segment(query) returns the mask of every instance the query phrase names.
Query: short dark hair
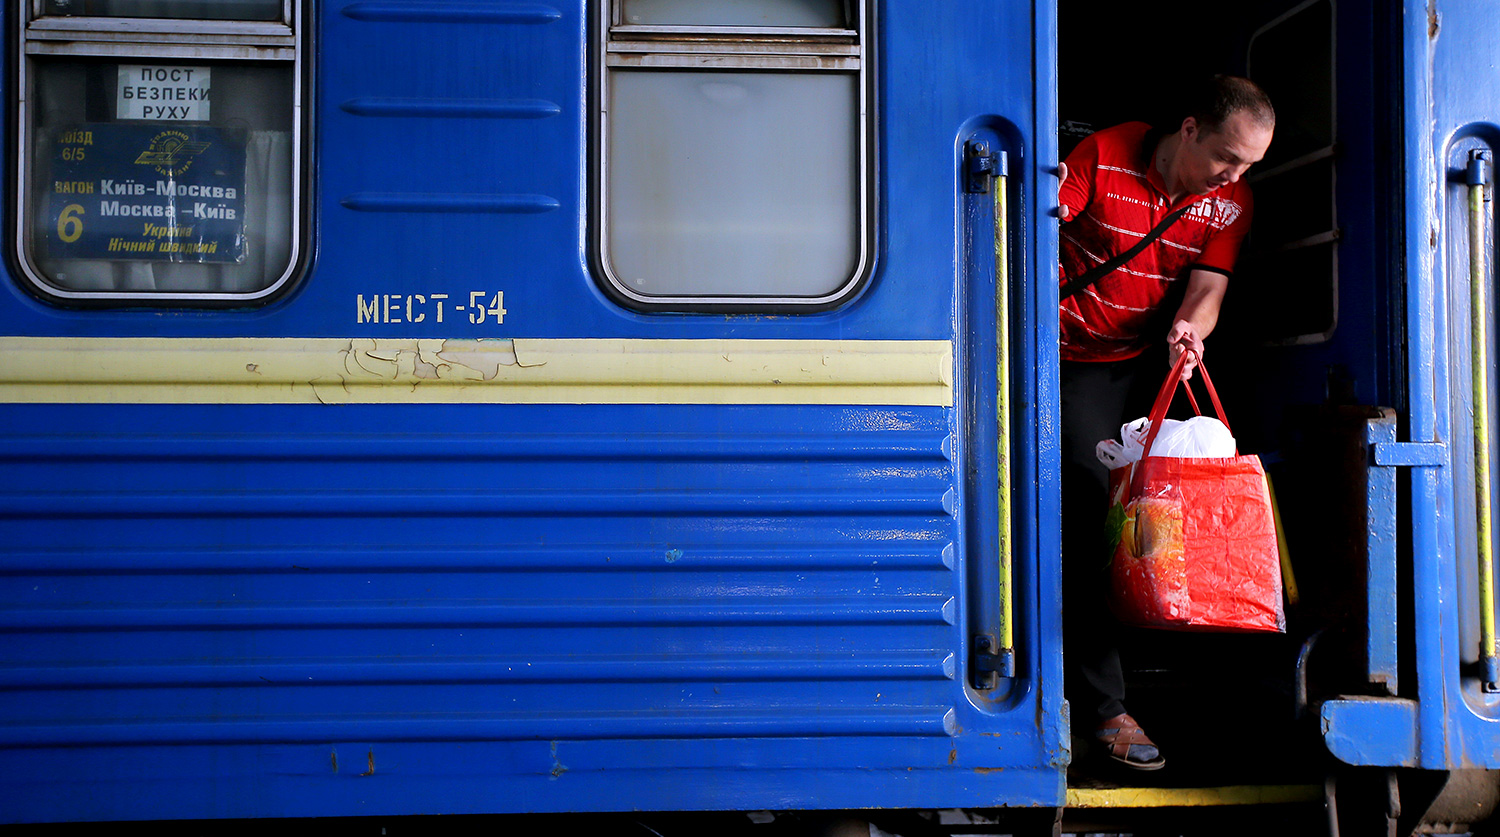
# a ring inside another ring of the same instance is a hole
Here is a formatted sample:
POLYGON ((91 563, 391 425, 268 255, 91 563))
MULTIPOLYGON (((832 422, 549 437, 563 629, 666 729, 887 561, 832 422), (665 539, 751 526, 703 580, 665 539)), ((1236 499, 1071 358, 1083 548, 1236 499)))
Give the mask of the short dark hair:
POLYGON ((1211 133, 1218 130, 1233 113, 1244 112, 1262 126, 1275 126, 1275 112, 1269 97, 1258 85, 1246 78, 1220 74, 1203 80, 1188 91, 1179 122, 1190 116, 1194 118, 1202 132, 1211 133))

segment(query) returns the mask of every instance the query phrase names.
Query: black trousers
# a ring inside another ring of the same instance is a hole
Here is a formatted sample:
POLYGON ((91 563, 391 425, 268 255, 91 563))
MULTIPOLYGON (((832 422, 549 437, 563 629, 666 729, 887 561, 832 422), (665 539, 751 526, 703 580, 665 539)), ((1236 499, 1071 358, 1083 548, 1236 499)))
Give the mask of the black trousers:
POLYGON ((1060 373, 1062 488, 1062 542, 1066 691, 1075 721, 1089 725, 1124 712, 1125 683, 1118 644, 1121 627, 1109 612, 1107 602, 1109 553, 1104 531, 1109 470, 1097 460, 1095 445, 1105 439, 1118 439, 1121 425, 1146 414, 1161 376, 1154 380, 1145 372, 1157 369, 1154 353, 1148 355, 1125 361, 1100 363, 1062 362, 1060 373))

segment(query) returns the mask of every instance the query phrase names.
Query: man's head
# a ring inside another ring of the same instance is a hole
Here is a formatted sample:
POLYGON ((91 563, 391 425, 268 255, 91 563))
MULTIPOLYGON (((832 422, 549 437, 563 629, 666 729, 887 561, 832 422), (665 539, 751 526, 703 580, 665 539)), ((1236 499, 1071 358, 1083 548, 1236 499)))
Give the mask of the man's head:
POLYGON ((1175 162, 1176 178, 1188 192, 1201 195, 1238 180, 1251 165, 1263 157, 1271 141, 1275 124, 1275 114, 1268 96, 1253 82, 1239 77, 1219 75, 1211 78, 1189 99, 1186 114, 1177 130, 1179 140, 1175 162))

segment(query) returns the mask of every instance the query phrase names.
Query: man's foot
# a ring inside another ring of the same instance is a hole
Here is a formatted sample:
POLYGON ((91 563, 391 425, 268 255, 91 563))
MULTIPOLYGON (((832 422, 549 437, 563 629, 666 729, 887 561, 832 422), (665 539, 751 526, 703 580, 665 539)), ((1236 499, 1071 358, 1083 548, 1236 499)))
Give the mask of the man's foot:
POLYGON ((1132 769, 1145 771, 1161 769, 1166 763, 1158 749, 1145 734, 1139 725, 1130 715, 1123 713, 1100 722, 1095 732, 1096 739, 1104 745, 1103 753, 1111 760, 1132 769))

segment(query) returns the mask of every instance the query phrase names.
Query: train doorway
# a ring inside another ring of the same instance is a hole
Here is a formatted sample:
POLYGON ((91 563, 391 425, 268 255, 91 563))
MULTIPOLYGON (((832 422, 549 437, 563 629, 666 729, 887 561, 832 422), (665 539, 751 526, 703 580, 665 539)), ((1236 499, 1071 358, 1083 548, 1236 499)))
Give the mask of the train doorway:
MULTIPOLYGON (((1181 122, 1174 104, 1186 83, 1217 73, 1249 77, 1267 91, 1276 107, 1276 139, 1247 177, 1254 192, 1254 225, 1238 262, 1205 355, 1228 411, 1240 452, 1262 454, 1278 494, 1290 545, 1288 632, 1284 635, 1187 634, 1125 630, 1120 633, 1129 709, 1161 748, 1169 766, 1149 781, 1165 786, 1320 784, 1329 762, 1307 713, 1307 682, 1299 679, 1298 660, 1310 635, 1335 634, 1317 653, 1339 661, 1341 643, 1356 643, 1367 628, 1363 602, 1363 465, 1357 436, 1375 405, 1401 406, 1399 342, 1389 300, 1395 279, 1384 265, 1393 245, 1382 218, 1394 201, 1377 174, 1400 122, 1383 91, 1398 88, 1399 62, 1379 62, 1376 55, 1400 55, 1392 14, 1380 3, 1334 3, 1330 0, 1259 0, 1215 6, 1176 1, 1151 4, 1150 11, 1059 0, 1059 147, 1064 157, 1094 130, 1137 120, 1173 131, 1181 122)), ((1096 781, 1091 714, 1074 705, 1075 785, 1096 781)), ((1363 673, 1323 666, 1343 689, 1363 673)))

